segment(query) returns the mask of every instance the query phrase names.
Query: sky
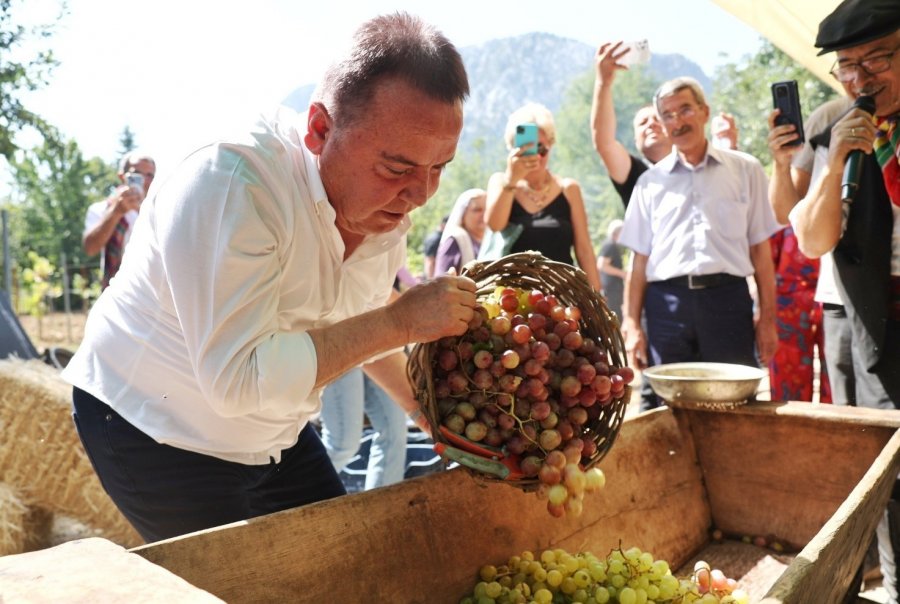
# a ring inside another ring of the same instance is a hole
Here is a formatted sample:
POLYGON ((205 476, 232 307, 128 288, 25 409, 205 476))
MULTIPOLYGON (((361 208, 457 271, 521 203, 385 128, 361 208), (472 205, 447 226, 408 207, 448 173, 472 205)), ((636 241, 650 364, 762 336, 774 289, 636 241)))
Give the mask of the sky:
MULTIPOLYGON (((717 65, 754 53, 760 46, 760 35, 709 0, 540 0, 453 0, 449 1, 367 0, 312 2, 296 0, 68 0, 68 10, 48 44, 61 64, 52 72, 49 85, 24 97, 27 106, 76 140, 86 156, 99 156, 110 162, 117 158, 121 133, 126 124, 134 133, 139 147, 157 158, 157 172, 163 174, 194 148, 223 136, 273 108, 295 88, 314 82, 361 22, 375 15, 404 9, 437 26, 457 47, 476 46, 489 40, 541 31, 597 45, 607 40, 648 40, 651 52, 682 54, 699 64, 710 77, 717 65)), ((53 18, 59 0, 20 0, 19 12, 34 22, 53 18)))

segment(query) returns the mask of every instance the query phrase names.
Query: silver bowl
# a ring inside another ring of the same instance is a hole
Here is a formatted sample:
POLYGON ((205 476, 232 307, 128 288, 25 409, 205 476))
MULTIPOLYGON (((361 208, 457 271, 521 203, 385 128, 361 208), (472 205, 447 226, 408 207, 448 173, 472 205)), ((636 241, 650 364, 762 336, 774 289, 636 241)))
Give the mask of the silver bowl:
POLYGON ((672 406, 719 408, 732 408, 745 403, 755 396, 762 378, 767 375, 767 371, 760 368, 736 364, 705 362, 687 362, 664 364, 648 368, 643 371, 655 393, 672 406))

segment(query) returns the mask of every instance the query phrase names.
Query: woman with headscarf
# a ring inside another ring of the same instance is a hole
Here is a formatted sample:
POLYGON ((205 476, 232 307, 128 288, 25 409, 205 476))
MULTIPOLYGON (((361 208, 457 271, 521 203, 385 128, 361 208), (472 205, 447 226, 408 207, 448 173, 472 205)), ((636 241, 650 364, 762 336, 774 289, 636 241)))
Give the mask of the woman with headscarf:
POLYGON ((442 233, 435 262, 435 275, 446 274, 450 268, 454 268, 458 274, 462 266, 476 258, 485 232, 485 222, 484 218, 486 199, 486 192, 481 189, 473 188, 462 193, 457 199, 442 233))

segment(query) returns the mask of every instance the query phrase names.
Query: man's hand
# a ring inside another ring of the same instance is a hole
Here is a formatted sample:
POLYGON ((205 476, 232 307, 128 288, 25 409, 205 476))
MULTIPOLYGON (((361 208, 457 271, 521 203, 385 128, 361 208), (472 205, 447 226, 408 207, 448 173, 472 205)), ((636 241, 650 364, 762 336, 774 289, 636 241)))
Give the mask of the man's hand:
POLYGON ((413 343, 434 341, 443 337, 460 335, 464 333, 474 314, 476 284, 470 278, 450 275, 445 275, 417 285, 409 289, 387 308, 396 324, 406 330, 408 343, 413 343))
POLYGON ((113 212, 121 216, 132 210, 139 210, 144 195, 133 188, 126 185, 118 186, 109 199, 109 205, 113 212))
POLYGON ((620 41, 615 43, 605 43, 600 46, 595 55, 596 76, 598 83, 606 85, 611 85, 614 79, 616 72, 620 70, 627 70, 628 67, 617 62, 628 53, 632 50, 627 47, 620 50, 624 42, 620 41))
POLYGON ((866 154, 872 153, 876 129, 872 115, 858 108, 854 108, 837 122, 832 128, 831 142, 829 146, 829 164, 832 168, 842 172, 844 164, 849 153, 854 150, 859 150, 866 154))
POLYGON ((769 132, 767 139, 767 143, 774 162, 779 167, 786 169, 790 167, 792 157, 801 149, 802 145, 789 145, 792 141, 796 141, 799 137, 795 124, 776 125, 775 121, 781 110, 775 109, 770 113, 768 118, 769 132))
POLYGON ((774 319, 760 319, 756 325, 756 340, 759 358, 763 365, 767 366, 774 355, 778 344, 778 338, 776 325, 774 319))
POLYGON ((631 367, 640 370, 645 369, 648 365, 648 355, 646 338, 639 322, 626 317, 622 325, 622 330, 628 362, 631 367))

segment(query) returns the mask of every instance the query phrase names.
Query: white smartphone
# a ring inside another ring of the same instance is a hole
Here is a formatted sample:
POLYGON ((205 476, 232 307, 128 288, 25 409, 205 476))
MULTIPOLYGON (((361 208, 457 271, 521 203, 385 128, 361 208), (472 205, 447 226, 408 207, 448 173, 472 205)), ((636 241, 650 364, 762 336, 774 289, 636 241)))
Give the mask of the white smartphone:
POLYGON ((645 39, 627 43, 622 45, 619 50, 629 49, 628 53, 621 57, 618 62, 622 65, 629 66, 643 64, 650 62, 650 51, 648 41, 645 39))
POLYGON ((144 185, 145 187, 145 179, 143 175, 135 172, 130 172, 125 175, 126 185, 137 190, 143 195, 145 192, 144 185))

